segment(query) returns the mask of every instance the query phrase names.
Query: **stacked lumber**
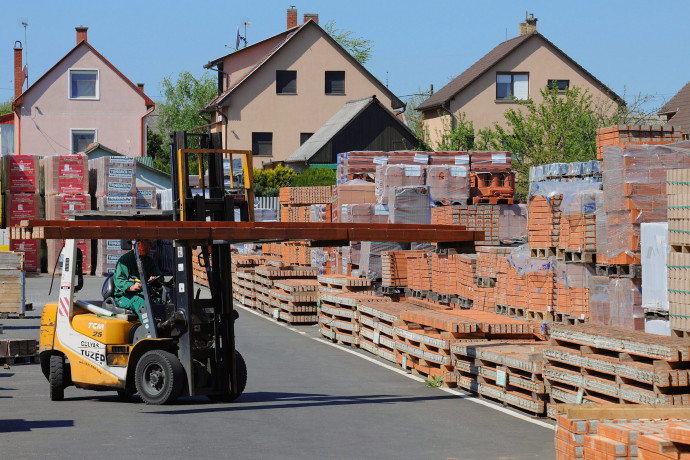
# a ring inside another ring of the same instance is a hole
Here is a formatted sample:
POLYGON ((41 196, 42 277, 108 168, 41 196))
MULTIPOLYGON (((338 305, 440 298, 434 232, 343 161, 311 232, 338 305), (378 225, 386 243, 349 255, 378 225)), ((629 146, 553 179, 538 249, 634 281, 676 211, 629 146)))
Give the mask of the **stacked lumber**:
MULTIPOLYGON (((400 312, 400 321, 396 323, 394 330, 396 342, 396 362, 404 368, 430 379, 437 380, 445 386, 455 386, 456 379, 451 351, 451 347, 455 342, 482 339, 533 339, 533 326, 527 322, 490 313, 473 310, 404 310, 400 312)), ((437 308, 444 308, 439 304, 437 308)))
POLYGON ((669 315, 670 326, 674 335, 681 336, 690 335, 690 200, 690 169, 683 170, 670 170, 667 175, 669 243, 671 251, 668 255, 667 272, 668 283, 669 315))
POLYGON ((667 408, 644 405, 594 405, 560 404, 552 409, 557 423, 555 434, 555 446, 558 460, 581 459, 583 460, 633 458, 652 460, 659 459, 684 459, 690 457, 690 426, 688 422, 690 411, 686 408, 667 408))
POLYGON ((458 386, 478 394, 526 411, 538 416, 545 414, 547 396, 542 374, 543 359, 542 350, 547 345, 543 342, 533 341, 517 342, 483 341, 481 342, 459 342, 451 345, 451 354, 458 386))
POLYGON ((24 262, 25 254, 21 252, 0 252, 0 291, 3 295, 0 299, 0 313, 4 316, 10 314, 23 316, 25 307, 24 290, 24 262))
POLYGON ((597 159, 603 159, 605 146, 609 146, 622 147, 627 144, 638 144, 655 145, 670 144, 682 141, 682 132, 681 127, 668 125, 661 126, 657 125, 619 125, 598 129, 597 132, 596 144, 597 152, 597 159))
POLYGON ((552 403, 633 403, 667 405, 690 405, 690 342, 679 338, 671 338, 622 329, 587 324, 576 326, 551 325, 549 346, 543 350, 546 363, 543 374, 548 387, 552 403))
POLYGON ((97 209, 102 210, 132 210, 136 208, 136 162, 133 157, 117 156, 106 156, 89 161, 90 187, 92 194, 96 197, 97 209))
POLYGON ((315 267, 294 266, 282 264, 279 258, 273 260, 267 257, 264 264, 255 267, 253 277, 255 299, 255 303, 254 307, 280 320, 280 311, 276 313, 274 312, 281 309, 272 305, 277 302, 271 298, 271 291, 276 289, 275 282, 278 280, 296 280, 304 282, 307 284, 316 279, 318 271, 315 267))
POLYGON ((639 264, 641 260, 640 255, 640 224, 647 222, 667 222, 667 195, 666 184, 667 170, 690 168, 690 150, 671 146, 627 145, 621 148, 608 146, 604 150, 604 171, 603 175, 604 207, 605 214, 599 233, 599 216, 597 220, 597 264, 620 265, 639 264), (605 240, 599 241, 604 234, 605 240))
POLYGON ((555 194, 548 197, 540 195, 532 196, 529 201, 528 210, 528 244, 532 253, 532 257, 539 258, 547 258, 556 255, 556 247, 558 246, 561 215, 560 204, 563 196, 559 194, 555 194))
POLYGON ((419 310, 425 308, 408 302, 394 302, 379 298, 375 300, 361 300, 357 302, 359 329, 359 347, 388 361, 395 363, 396 359, 395 355, 396 345, 394 330, 395 324, 400 318, 400 312, 406 310, 419 310))
POLYGON ((233 285, 232 286, 233 299, 245 307, 250 308, 256 308, 255 288, 254 281, 254 273, 255 267, 264 263, 265 259, 261 256, 245 255, 233 255, 231 262, 232 278, 233 285))
MULTIPOLYGON (((318 295, 319 303, 318 318, 320 334, 334 342, 356 346, 359 344, 359 331, 360 329, 356 304, 360 301, 369 301, 386 300, 379 297, 375 297, 373 292, 364 290, 359 292, 349 291, 344 290, 339 292, 335 291, 328 292, 324 291, 319 291, 318 295)), ((356 287, 350 286, 342 285, 342 287, 356 287)), ((333 282, 328 284, 333 287, 333 282)))
MULTIPOLYGON (((16 225, 22 220, 41 218, 39 188, 40 184, 39 177, 39 157, 32 155, 7 155, 2 157, 2 184, 5 192, 4 201, 4 215, 3 224, 8 227, 16 225)), ((40 271, 40 262, 39 258, 40 246, 39 241, 31 239, 23 240, 11 239, 10 244, 10 251, 25 252, 24 267, 26 271, 40 271)))

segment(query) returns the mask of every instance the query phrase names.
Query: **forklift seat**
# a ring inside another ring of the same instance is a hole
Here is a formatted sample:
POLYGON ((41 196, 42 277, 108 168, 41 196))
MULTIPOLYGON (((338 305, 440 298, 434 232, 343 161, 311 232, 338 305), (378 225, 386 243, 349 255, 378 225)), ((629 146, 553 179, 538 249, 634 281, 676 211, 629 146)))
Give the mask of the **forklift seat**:
POLYGON ((114 297, 115 288, 114 283, 113 275, 111 272, 106 278, 102 287, 102 291, 103 301, 101 307, 116 314, 128 314, 132 312, 119 307, 114 297))

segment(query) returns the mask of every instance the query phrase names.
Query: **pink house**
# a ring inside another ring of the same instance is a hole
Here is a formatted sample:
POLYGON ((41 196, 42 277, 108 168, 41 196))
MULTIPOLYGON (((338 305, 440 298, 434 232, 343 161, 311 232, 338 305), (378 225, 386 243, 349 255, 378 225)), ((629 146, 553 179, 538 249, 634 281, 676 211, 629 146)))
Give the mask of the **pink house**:
POLYGON ((107 145, 118 152, 130 156, 143 156, 145 152, 145 117, 155 109, 155 103, 143 93, 143 84, 135 85, 87 42, 87 27, 76 27, 76 46, 26 90, 22 94, 22 48, 15 45, 14 151, 18 154, 48 155, 84 151, 89 144, 96 142, 107 145))

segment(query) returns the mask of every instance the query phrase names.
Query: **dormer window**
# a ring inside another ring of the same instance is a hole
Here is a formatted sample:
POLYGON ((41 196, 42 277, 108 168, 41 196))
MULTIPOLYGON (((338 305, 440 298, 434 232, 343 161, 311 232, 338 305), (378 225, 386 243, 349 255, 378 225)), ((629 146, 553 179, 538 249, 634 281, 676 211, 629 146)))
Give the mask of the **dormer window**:
POLYGON ((69 69, 69 99, 95 100, 99 99, 99 73, 98 69, 69 69))

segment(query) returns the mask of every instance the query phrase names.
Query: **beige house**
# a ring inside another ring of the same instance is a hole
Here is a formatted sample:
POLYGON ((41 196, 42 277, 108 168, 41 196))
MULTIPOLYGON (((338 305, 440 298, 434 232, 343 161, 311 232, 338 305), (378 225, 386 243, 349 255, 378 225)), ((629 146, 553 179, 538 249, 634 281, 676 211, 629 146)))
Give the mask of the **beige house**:
POLYGON ((445 126, 452 126, 463 112, 467 120, 473 122, 475 130, 493 126, 495 122, 505 124, 504 112, 509 108, 521 107, 515 99, 523 100, 531 97, 537 105, 542 102, 540 90, 554 84, 560 89, 576 87, 587 89, 592 96, 595 104, 614 110, 621 98, 595 77, 547 39, 536 30, 537 18, 529 17, 520 27, 520 36, 501 43, 451 82, 432 95, 416 108, 423 113, 425 129, 432 147, 436 145, 445 126))
POLYGON ((403 108, 404 104, 389 90, 360 64, 318 25, 318 16, 304 14, 304 23, 297 25, 297 10, 293 8, 287 10, 287 30, 267 39, 210 62, 205 66, 218 72, 218 94, 203 110, 212 114, 212 131, 222 131, 224 148, 253 150, 254 155, 254 167, 285 160, 349 101, 374 95, 383 106, 392 111, 403 108))

